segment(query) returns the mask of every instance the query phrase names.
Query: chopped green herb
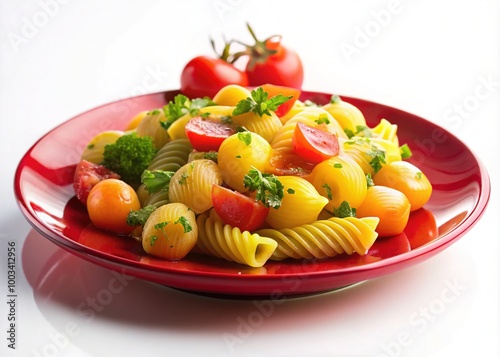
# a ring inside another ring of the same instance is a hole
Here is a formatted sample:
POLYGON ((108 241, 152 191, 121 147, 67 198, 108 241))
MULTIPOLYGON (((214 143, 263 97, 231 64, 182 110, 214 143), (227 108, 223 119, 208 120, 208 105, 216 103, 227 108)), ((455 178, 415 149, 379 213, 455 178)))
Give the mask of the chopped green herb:
POLYGON ((329 124, 331 123, 327 115, 325 114, 320 114, 318 118, 314 121, 318 124, 329 124))
POLYGON ((237 155, 234 157, 238 158, 241 158, 241 155, 237 155))
POLYGON ((141 176, 141 181, 145 186, 147 191, 151 194, 163 190, 168 191, 169 184, 171 179, 175 172, 170 171, 158 170, 149 171, 151 170, 145 170, 141 176))
POLYGON ((187 180, 189 176, 190 175, 186 172, 185 172, 181 174, 181 178, 178 181, 179 184, 181 185, 186 184, 187 180))
POLYGON ((95 144, 89 144, 87 147, 87 149, 93 149, 95 146, 95 144))
POLYGON ((335 208, 334 209, 334 215, 339 218, 352 217, 356 217, 356 209, 351 207, 347 201, 342 201, 342 202, 339 207, 335 208))
POLYGON ((304 103, 305 106, 308 107, 317 107, 320 106, 316 103, 310 100, 305 100, 304 103))
POLYGON ((327 196, 328 199, 331 200, 333 199, 332 191, 330 186, 326 183, 322 186, 325 189, 327 196))
POLYGON ((335 168, 342 168, 343 167, 341 163, 334 163, 332 166, 335 168))
POLYGON ((221 118, 221 122, 225 124, 232 124, 233 122, 231 118, 231 116, 222 116, 221 118))
POLYGON ((156 235, 153 235, 149 237, 150 241, 150 246, 153 246, 157 239, 158 239, 156 235))
POLYGON ((370 173, 366 174, 367 187, 374 186, 374 182, 370 173))
POLYGON ((423 172, 417 172, 416 174, 416 178, 419 179, 421 179, 423 174, 421 173, 423 172))
POLYGON ((148 205, 136 211, 133 210, 128 214, 126 223, 131 226, 142 226, 144 225, 151 214, 156 208, 156 207, 152 205, 148 205))
POLYGON ((369 163, 372 167, 373 168, 375 173, 376 173, 382 168, 382 164, 386 164, 385 157, 385 151, 381 149, 378 149, 376 146, 372 145, 371 150, 366 151, 366 154, 370 156, 372 159, 369 163))
POLYGON ((411 157, 412 156, 412 152, 408 145, 406 143, 399 147, 402 159, 407 159, 411 157))
POLYGON ((250 190, 256 192, 256 200, 261 201, 265 206, 277 209, 281 206, 281 200, 284 198, 283 185, 275 175, 261 172, 255 168, 252 168, 244 177, 244 186, 250 190))
POLYGON ((177 221, 174 222, 174 224, 180 224, 182 225, 184 229, 184 233, 188 233, 188 232, 192 231, 192 227, 187 218, 183 216, 180 216, 177 221))
POLYGON ((243 131, 245 132, 238 132, 238 139, 244 143, 248 146, 250 145, 252 141, 252 137, 251 132, 247 131, 243 131))
POLYGON ((341 100, 340 96, 336 95, 333 95, 330 100, 330 103, 335 104, 339 103, 341 100))
POLYGON ((265 114, 267 115, 271 115, 270 111, 275 111, 278 107, 280 105, 284 103, 294 96, 285 96, 280 94, 272 97, 268 99, 268 93, 264 91, 263 87, 259 87, 251 91, 251 96, 241 100, 237 103, 236 107, 233 111, 232 115, 234 116, 244 114, 249 112, 253 112, 261 117, 265 114))
POLYGON ((217 163, 218 157, 218 152, 216 151, 208 151, 210 152, 206 152, 203 154, 203 158, 206 159, 214 161, 216 163, 217 163))
POLYGON ((160 222, 154 225, 154 228, 157 229, 164 230, 162 229, 170 223, 169 221, 162 221, 164 222, 160 222))
POLYGON ((371 130, 366 126, 359 125, 357 126, 356 127, 356 132, 354 132, 350 129, 349 128, 345 128, 344 131, 348 137, 350 139, 356 136, 361 136, 369 138, 373 137, 372 136, 371 130))
MULTIPOLYGON (((209 106, 216 105, 213 101, 207 97, 208 98, 197 98, 192 100, 181 94, 179 94, 174 97, 175 98, 162 108, 166 119, 165 121, 160 122, 160 124, 164 129, 168 129, 176 120, 188 113, 192 116, 198 115, 200 109, 209 106)), ((206 115, 205 112, 202 116, 206 115)))
POLYGON ((292 188, 288 188, 287 191, 288 194, 295 194, 295 190, 292 188))

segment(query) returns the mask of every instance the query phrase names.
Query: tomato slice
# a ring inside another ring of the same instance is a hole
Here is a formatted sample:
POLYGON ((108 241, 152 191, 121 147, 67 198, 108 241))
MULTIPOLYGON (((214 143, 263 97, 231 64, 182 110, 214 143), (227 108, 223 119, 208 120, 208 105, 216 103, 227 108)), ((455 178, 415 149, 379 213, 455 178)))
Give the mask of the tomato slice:
POLYGON ((305 160, 316 164, 325 160, 338 154, 339 150, 339 144, 337 136, 333 134, 300 122, 298 122, 294 130, 292 138, 292 144, 294 152, 305 160))
POLYGON ((270 209, 254 199, 236 191, 234 191, 218 185, 213 185, 212 190, 212 200, 215 211, 225 224, 229 224, 233 227, 237 227, 242 231, 253 231, 261 227, 265 221, 270 209))
POLYGON ((261 86, 264 91, 268 93, 268 97, 270 98, 275 96, 281 94, 285 96, 292 96, 292 98, 287 101, 279 106, 275 112, 278 117, 282 117, 286 115, 290 111, 294 104, 298 99, 302 91, 296 88, 276 85, 270 84, 265 84, 261 86))
POLYGON ((301 176, 305 176, 309 175, 314 168, 315 164, 307 161, 292 151, 289 151, 288 148, 278 148, 273 150, 269 162, 266 172, 279 176, 286 176, 290 175, 301 176))
POLYGON ((194 117, 186 124, 185 129, 188 139, 195 150, 203 152, 213 151, 217 151, 224 140, 228 137, 235 133, 235 131, 231 126, 220 121, 212 120, 208 118, 194 117))
POLYGON ((90 191, 97 183, 105 179, 113 178, 118 180, 121 176, 101 165, 85 160, 81 160, 77 165, 74 176, 73 185, 76 197, 85 205, 87 204, 87 199, 90 191))

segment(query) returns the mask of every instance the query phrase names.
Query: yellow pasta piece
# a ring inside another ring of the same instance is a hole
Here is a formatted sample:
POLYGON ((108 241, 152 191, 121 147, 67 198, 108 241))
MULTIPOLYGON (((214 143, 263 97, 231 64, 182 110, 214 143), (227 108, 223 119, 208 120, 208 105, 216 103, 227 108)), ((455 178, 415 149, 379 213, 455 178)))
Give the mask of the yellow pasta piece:
POLYGON ((329 201, 325 208, 331 212, 336 208, 338 208, 343 201, 347 201, 351 207, 355 208, 362 204, 366 196, 367 190, 367 182, 365 174, 359 165, 353 160, 346 156, 337 156, 322 162, 315 166, 308 179, 322 196, 326 197, 329 201))
POLYGON ((176 260, 184 258, 191 250, 195 246, 198 236, 198 228, 196 222, 195 214, 185 205, 181 203, 171 203, 157 208, 148 218, 143 228, 142 235, 142 245, 144 250, 148 253, 155 256, 170 260, 176 260))
POLYGON ((287 227, 291 227, 316 221, 319 214, 324 207, 328 203, 328 199, 320 195, 314 186, 302 177, 294 176, 281 176, 277 179, 284 185, 284 196, 281 202, 281 206, 277 209, 271 208, 266 219, 267 223, 274 228, 278 229, 287 227))
POLYGON ((269 143, 272 141, 277 132, 282 126, 282 124, 280 120, 274 112, 270 112, 270 115, 265 114, 260 116, 254 112, 248 112, 248 113, 232 116, 231 119, 237 126, 244 127, 250 131, 259 135, 265 139, 269 143))
POLYGON ((245 192, 249 190, 244 185, 244 177, 253 167, 262 172, 264 171, 271 158, 272 149, 269 143, 258 134, 249 132, 245 132, 235 134, 225 139, 219 149, 218 154, 218 163, 219 167, 222 172, 225 182, 234 189, 240 192, 245 192))
POLYGON ((350 255, 354 253, 362 255, 366 254, 375 241, 378 235, 375 230, 379 220, 377 217, 358 218, 352 217, 341 218, 334 217, 324 220, 320 220, 313 223, 292 228, 287 228, 278 230, 274 229, 260 229, 256 233, 276 240, 278 246, 272 256, 271 260, 281 260, 289 258, 300 259, 304 258, 309 259, 313 258, 320 259, 330 257, 334 257, 340 254, 346 254, 350 255))
POLYGON ((408 199, 411 206, 411 211, 414 211, 424 206, 430 198, 432 193, 432 185, 424 173, 417 167, 411 163, 406 161, 398 161, 383 166, 381 170, 374 176, 373 180, 375 184, 392 188, 402 192, 408 199))
POLYGON ((213 184, 220 185, 222 182, 222 173, 216 163, 207 159, 199 159, 186 164, 179 169, 172 177, 169 184, 169 198, 170 202, 180 202, 186 205, 197 214, 201 213, 212 207, 212 201, 211 194, 213 184))
POLYGON ((99 164, 104 160, 104 150, 106 145, 110 144, 114 144, 124 133, 123 131, 113 130, 109 130, 100 133, 93 137, 87 145, 84 150, 80 159, 99 164))
POLYGON ((169 141, 169 136, 166 130, 162 127, 161 122, 166 122, 166 117, 164 111, 161 109, 155 109, 148 112, 144 117, 139 123, 136 128, 136 132, 139 137, 149 136, 151 137, 156 148, 159 149, 169 141))
POLYGON ((197 217, 198 235, 198 239, 196 245, 196 251, 208 255, 253 267, 262 267, 272 255, 277 246, 277 242, 275 240, 246 231, 241 232, 239 228, 228 225, 224 225, 220 220, 215 219, 205 213, 197 217))
POLYGON ((392 142, 397 146, 399 146, 399 142, 397 134, 398 127, 396 124, 392 124, 386 119, 381 119, 379 123, 375 127, 371 129, 373 136, 374 137, 386 140, 392 142))
POLYGON ((329 112, 338 122, 344 130, 347 129, 355 133, 358 126, 367 126, 365 118, 362 112, 357 107, 350 103, 343 100, 339 96, 334 96, 331 102, 323 106, 322 108, 329 112))
POLYGON ((251 97, 251 92, 246 88, 242 86, 235 84, 231 84, 225 86, 219 90, 213 98, 213 102, 220 106, 237 106, 238 102, 247 98, 251 97))

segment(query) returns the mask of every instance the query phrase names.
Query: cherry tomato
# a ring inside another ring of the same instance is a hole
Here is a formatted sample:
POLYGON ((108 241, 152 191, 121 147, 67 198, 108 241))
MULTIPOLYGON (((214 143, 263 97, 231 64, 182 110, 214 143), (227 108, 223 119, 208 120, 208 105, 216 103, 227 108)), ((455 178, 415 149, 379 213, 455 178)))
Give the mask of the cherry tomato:
POLYGON ((183 94, 190 98, 201 98, 206 96, 213 98, 222 87, 231 84, 237 84, 241 86, 248 86, 248 79, 246 73, 240 70, 231 64, 221 59, 204 56, 198 56, 189 61, 185 66, 181 74, 181 85, 180 89, 183 94))
POLYGON ((424 208, 420 208, 420 209, 412 211, 410 214, 409 219, 404 231, 408 237, 412 250, 434 240, 439 234, 437 225, 436 220, 432 212, 424 208))
POLYGON ((87 204, 87 200, 89 193, 94 186, 99 182, 105 179, 113 178, 118 179, 121 177, 118 174, 112 171, 101 165, 93 163, 89 161, 85 160, 81 160, 77 166, 75 171, 73 183, 73 187, 75 192, 76 197, 85 205, 87 204))
POLYGON ((302 176, 306 176, 310 174, 313 169, 315 165, 305 160, 287 148, 278 148, 273 150, 269 162, 266 172, 271 173, 278 176, 287 176, 291 175, 302 176))
POLYGON ((213 120, 200 117, 194 117, 186 124, 185 128, 186 134, 191 144, 195 150, 203 152, 212 151, 210 150, 217 151, 224 140, 228 137, 235 133, 235 130, 227 124, 220 121, 213 120))
POLYGON ((243 194, 217 185, 213 185, 212 190, 212 200, 215 211, 223 221, 225 224, 229 224, 233 227, 237 227, 242 231, 253 231, 262 226, 270 209, 254 199, 243 194))
POLYGON ((292 138, 292 144, 294 152, 305 160, 314 163, 319 163, 338 154, 339 150, 339 144, 337 136, 333 134, 308 125, 300 122, 298 122, 294 130, 292 138))
POLYGON ((87 203, 87 208, 91 222, 98 228, 107 230, 121 234, 129 234, 136 228, 127 224, 127 217, 131 210, 139 210, 141 206, 135 190, 125 182, 118 179, 105 179, 96 184, 89 193, 87 203))
POLYGON ((290 87, 281 86, 270 84, 263 84, 261 86, 266 93, 267 91, 269 99, 270 98, 280 94, 286 96, 292 96, 292 98, 287 101, 279 106, 275 112, 276 115, 281 118, 287 114, 291 110, 295 103, 298 99, 301 93, 301 90, 296 88, 290 87))
POLYGON ((259 41, 249 26, 248 27, 256 43, 250 50, 250 59, 246 67, 246 72, 248 77, 249 85, 254 86, 258 86, 267 83, 301 89, 304 76, 303 64, 298 54, 294 51, 281 44, 281 37, 274 36, 263 41, 259 41))

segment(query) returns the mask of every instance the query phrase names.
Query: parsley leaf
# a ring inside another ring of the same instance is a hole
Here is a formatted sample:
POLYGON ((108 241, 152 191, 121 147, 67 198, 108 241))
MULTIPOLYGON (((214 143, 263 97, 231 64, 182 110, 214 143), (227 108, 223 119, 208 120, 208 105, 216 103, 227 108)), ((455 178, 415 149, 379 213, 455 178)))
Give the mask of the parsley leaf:
POLYGON ((181 216, 173 223, 176 224, 180 224, 182 225, 184 229, 184 233, 188 233, 188 232, 192 231, 192 227, 187 218, 183 216, 181 216))
POLYGON ((242 131, 244 132, 238 132, 237 136, 239 140, 243 142, 244 144, 248 146, 250 145, 252 141, 252 137, 251 132, 247 131, 242 131))
POLYGON ((382 164, 386 164, 385 157, 385 151, 381 149, 378 149, 376 146, 372 145, 371 150, 366 151, 366 154, 370 156, 372 159, 369 163, 372 167, 373 168, 375 173, 376 173, 382 168, 382 164))
POLYGON ((141 181, 145 186, 147 191, 151 194, 163 190, 167 191, 171 178, 175 173, 171 171, 157 170, 149 171, 151 170, 145 170, 141 177, 141 181))
POLYGON ((127 224, 131 226, 143 226, 151 214, 156 208, 156 207, 152 205, 148 205, 136 211, 133 210, 129 212, 128 216, 127 217, 127 224))
POLYGON ((374 186, 374 182, 370 173, 366 174, 367 187, 374 186))
POLYGON ((329 184, 326 183, 321 187, 325 189, 327 197, 330 200, 334 199, 333 198, 331 187, 330 188, 329 184))
POLYGON ((261 172, 257 168, 252 168, 244 177, 244 186, 250 190, 256 192, 256 200, 262 202, 265 206, 277 209, 281 206, 281 202, 284 196, 284 186, 275 175, 261 172))
POLYGON ((412 152, 408 145, 406 143, 399 147, 402 159, 407 159, 411 157, 412 156, 412 152))
POLYGON ((339 218, 352 217, 356 217, 356 208, 351 208, 350 204, 347 201, 343 200, 339 207, 335 208, 333 212, 335 216, 339 218))
POLYGON ((175 98, 162 108, 166 119, 165 121, 160 122, 160 124, 163 128, 167 130, 176 120, 188 113, 192 116, 196 116, 201 108, 216 105, 209 97, 203 98, 198 98, 191 100, 187 97, 181 94, 179 94, 174 97, 175 98))
POLYGON ((267 115, 271 115, 270 111, 275 111, 278 107, 280 105, 292 98, 292 96, 285 96, 281 94, 268 98, 268 93, 264 91, 263 87, 259 87, 251 91, 251 97, 248 97, 239 101, 236 106, 232 113, 233 116, 244 114, 249 112, 253 112, 261 117, 265 114, 267 115))

